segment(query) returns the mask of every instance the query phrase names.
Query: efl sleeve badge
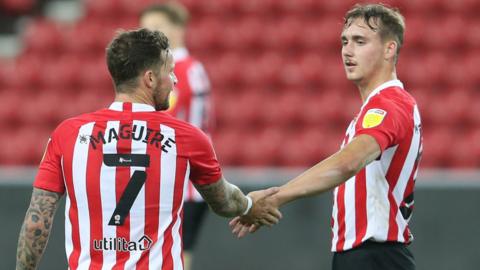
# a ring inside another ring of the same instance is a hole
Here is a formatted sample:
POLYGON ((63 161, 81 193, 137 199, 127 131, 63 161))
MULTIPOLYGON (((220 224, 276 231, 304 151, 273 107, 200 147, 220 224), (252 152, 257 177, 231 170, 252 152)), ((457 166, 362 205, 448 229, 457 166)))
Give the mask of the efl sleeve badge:
POLYGON ((363 128, 370 128, 375 127, 381 124, 387 113, 386 111, 381 109, 376 108, 374 109, 369 109, 366 113, 363 118, 362 125, 363 128))

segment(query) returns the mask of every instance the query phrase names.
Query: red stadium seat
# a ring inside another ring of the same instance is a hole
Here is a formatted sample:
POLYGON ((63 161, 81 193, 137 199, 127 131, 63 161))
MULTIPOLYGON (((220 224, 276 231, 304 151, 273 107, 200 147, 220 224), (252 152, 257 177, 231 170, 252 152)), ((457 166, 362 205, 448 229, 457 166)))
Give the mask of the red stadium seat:
POLYGON ((240 12, 248 15, 249 16, 259 16, 268 14, 277 13, 278 11, 278 1, 274 0, 264 0, 260 1, 256 0, 245 0, 241 1, 235 1, 239 3, 238 7, 240 12))
POLYGON ((456 141, 455 136, 450 128, 445 127, 434 129, 429 129, 427 126, 424 130, 424 145, 422 159, 422 165, 426 167, 438 166, 439 167, 447 167, 450 161, 450 152, 451 146, 448 142, 452 142, 456 141))
POLYGON ((458 50, 459 47, 465 45, 467 36, 458 29, 467 29, 467 24, 464 18, 457 16, 448 16, 446 17, 441 17, 437 19, 429 21, 426 31, 424 31, 424 37, 426 45, 431 49, 448 50, 458 50))
POLYGON ((259 38, 262 38, 262 43, 265 48, 277 50, 281 49, 284 50, 291 50, 299 47, 301 44, 302 28, 303 30, 304 26, 295 16, 291 16, 289 17, 282 17, 265 23, 262 34, 259 38))
POLYGON ((227 128, 225 129, 217 129, 213 137, 213 144, 217 154, 219 160, 221 164, 230 165, 238 165, 241 161, 241 156, 239 153, 241 145, 240 143, 243 130, 239 129, 227 128))
POLYGON ((260 37, 258 34, 262 28, 264 23, 257 18, 246 18, 248 19, 241 20, 225 25, 225 30, 222 35, 222 43, 225 48, 229 50, 244 50, 251 51, 251 48, 257 48, 261 44, 260 37))
POLYGON ((273 166, 278 165, 278 157, 284 141, 285 139, 283 130, 276 128, 268 128, 260 131, 244 133, 242 137, 242 143, 239 149, 243 164, 251 166, 273 166))
POLYGON ((10 14, 20 15, 27 14, 33 11, 35 7, 36 1, 34 0, 2 0, 0 3, 0 7, 2 11, 10 14))
POLYGON ((61 47, 61 38, 60 31, 55 23, 50 21, 44 20, 36 20, 32 23, 27 25, 25 32, 23 34, 23 40, 26 46, 26 53, 30 52, 37 53, 43 55, 53 56, 59 54, 61 47))
POLYGON ((332 49, 337 50, 340 56, 341 43, 340 38, 343 26, 343 22, 341 17, 331 16, 327 16, 320 19, 321 20, 316 19, 312 21, 305 21, 303 26, 302 33, 300 37, 303 47, 310 50, 319 50, 332 49))

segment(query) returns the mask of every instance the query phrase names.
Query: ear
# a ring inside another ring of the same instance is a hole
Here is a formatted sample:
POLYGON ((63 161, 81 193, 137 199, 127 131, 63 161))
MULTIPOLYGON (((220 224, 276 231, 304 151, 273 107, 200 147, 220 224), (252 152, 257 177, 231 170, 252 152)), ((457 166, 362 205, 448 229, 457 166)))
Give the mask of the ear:
POLYGON ((397 47, 398 47, 396 42, 392 40, 385 42, 385 60, 394 59, 397 51, 397 47))
POLYGON ((153 88, 156 82, 156 79, 154 75, 152 70, 147 70, 143 73, 142 80, 144 84, 147 88, 153 88))

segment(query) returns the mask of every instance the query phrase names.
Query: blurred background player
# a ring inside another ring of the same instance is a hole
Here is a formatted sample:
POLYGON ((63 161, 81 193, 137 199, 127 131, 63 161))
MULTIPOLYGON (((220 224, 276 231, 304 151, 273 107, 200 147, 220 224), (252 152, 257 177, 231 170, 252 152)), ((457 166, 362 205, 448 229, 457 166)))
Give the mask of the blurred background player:
MULTIPOLYGON (((153 30, 158 30, 166 34, 170 42, 175 63, 175 73, 178 79, 178 83, 175 87, 171 95, 170 102, 171 108, 167 111, 177 118, 186 121, 195 126, 203 130, 207 135, 211 134, 213 125, 212 102, 210 95, 210 83, 204 68, 202 64, 190 55, 186 47, 185 40, 185 33, 189 16, 188 12, 184 6, 177 2, 172 1, 166 3, 149 6, 143 10, 140 16, 140 26, 146 28, 153 30)), ((201 226, 207 212, 207 205, 191 183, 189 181, 185 196, 183 233, 184 245, 184 253, 185 269, 189 270, 191 266, 192 252, 201 226)))

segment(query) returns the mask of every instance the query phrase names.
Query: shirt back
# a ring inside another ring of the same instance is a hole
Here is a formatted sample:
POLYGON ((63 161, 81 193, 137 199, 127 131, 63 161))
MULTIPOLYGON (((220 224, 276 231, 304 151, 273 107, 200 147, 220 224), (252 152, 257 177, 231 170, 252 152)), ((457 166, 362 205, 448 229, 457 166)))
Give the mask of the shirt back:
POLYGON ((65 225, 66 252, 70 269, 183 269, 181 233, 182 213, 183 202, 188 179, 199 185, 214 183, 221 177, 221 171, 213 149, 208 138, 203 132, 187 123, 178 120, 162 112, 155 112, 153 107, 143 104, 114 102, 109 108, 67 120, 53 132, 34 184, 35 187, 55 192, 66 192, 65 225))

